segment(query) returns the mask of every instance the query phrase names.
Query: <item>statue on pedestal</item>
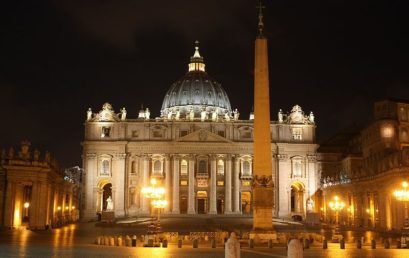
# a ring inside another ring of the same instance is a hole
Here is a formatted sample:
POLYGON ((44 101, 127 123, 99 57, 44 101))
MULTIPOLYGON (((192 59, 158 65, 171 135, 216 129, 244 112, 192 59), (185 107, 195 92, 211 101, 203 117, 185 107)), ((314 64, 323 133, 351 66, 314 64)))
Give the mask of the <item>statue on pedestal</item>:
POLYGON ((216 121, 217 119, 218 110, 216 108, 212 113, 212 121, 216 121))
POLYGON ((110 195, 106 200, 107 202, 107 206, 106 210, 108 211, 112 211, 113 209, 113 201, 110 195))
POLYGON ((168 120, 172 120, 173 113, 172 110, 169 110, 168 114, 167 115, 168 120))
POLYGON ((315 122, 315 117, 312 111, 311 110, 309 117, 309 121, 314 124, 315 122))
POLYGON ((225 119, 226 121, 230 121, 230 116, 228 110, 225 114, 225 119))
POLYGON ((283 114, 282 109, 279 109, 278 116, 278 121, 279 123, 283 123, 283 114))
POLYGON ((92 111, 90 107, 87 111, 87 121, 90 121, 92 118, 92 111))
POLYGON ((179 108, 176 112, 176 114, 175 119, 178 120, 180 119, 180 111, 179 108))
POLYGON ((307 201, 307 210, 308 212, 312 212, 314 208, 314 202, 310 197, 307 201))
POLYGON ((189 117, 192 122, 194 119, 194 111, 192 107, 190 110, 189 117))
POLYGON ((233 116, 235 121, 237 121, 239 118, 239 113, 237 107, 233 112, 233 116))
POLYGON ((206 111, 204 107, 201 112, 201 121, 205 121, 206 117, 207 113, 206 115, 206 111))
POLYGON ((121 110, 121 119, 123 122, 126 118, 127 112, 125 108, 123 107, 121 110))
POLYGON ((150 119, 150 112, 149 108, 146 108, 145 113, 145 119, 148 120, 150 119))

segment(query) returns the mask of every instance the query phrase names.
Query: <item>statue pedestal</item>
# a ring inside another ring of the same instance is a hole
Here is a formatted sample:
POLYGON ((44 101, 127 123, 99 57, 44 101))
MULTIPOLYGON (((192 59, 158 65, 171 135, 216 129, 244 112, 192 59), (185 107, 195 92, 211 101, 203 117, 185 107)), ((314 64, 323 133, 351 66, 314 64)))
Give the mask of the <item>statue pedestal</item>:
POLYGON ((115 219, 115 215, 114 211, 102 211, 101 216, 101 221, 108 222, 113 222, 115 219))
POLYGON ((256 244, 263 243, 268 243, 269 240, 273 240, 273 242, 276 242, 277 240, 277 235, 276 231, 272 230, 266 230, 258 229, 256 230, 252 230, 249 235, 250 240, 251 239, 254 239, 254 241, 256 244))

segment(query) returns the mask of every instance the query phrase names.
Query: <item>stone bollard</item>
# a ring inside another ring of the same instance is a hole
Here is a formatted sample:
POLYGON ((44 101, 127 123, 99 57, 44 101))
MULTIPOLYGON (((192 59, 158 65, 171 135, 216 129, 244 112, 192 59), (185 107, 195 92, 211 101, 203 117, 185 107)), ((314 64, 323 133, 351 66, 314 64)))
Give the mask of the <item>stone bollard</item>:
POLYGON ((238 241, 235 233, 233 232, 232 232, 229 239, 226 241, 225 246, 225 258, 240 258, 240 245, 239 241, 238 241))
POLYGON ((130 247, 132 246, 132 242, 130 237, 128 234, 125 238, 125 246, 130 247))
POLYGON ((134 247, 138 246, 137 245, 137 238, 135 234, 132 238, 131 242, 131 246, 134 247))
POLYGON ((95 241, 96 246, 97 245, 101 245, 101 238, 102 237, 98 236, 95 241))
POLYGON ((211 240, 211 248, 216 248, 216 240, 217 239, 213 238, 211 240))
POLYGON ((178 239, 178 248, 182 248, 182 239, 178 239))
POLYGON ((303 258, 303 246, 299 239, 291 239, 288 245, 287 256, 289 258, 303 258))
POLYGON ((166 239, 165 238, 162 242, 162 246, 163 248, 167 248, 168 246, 168 240, 166 239))
POLYGON ((376 249, 376 241, 377 240, 373 239, 371 241, 371 249, 376 249))
POLYGON ((198 239, 194 239, 193 242, 193 248, 198 248, 198 239))
POLYGON ((303 248, 305 249, 309 249, 310 246, 309 239, 303 239, 303 248))
POLYGON ((322 244, 323 248, 324 249, 328 249, 328 244, 326 239, 324 237, 323 242, 323 246, 322 244))
POLYGON ((122 236, 118 236, 117 240, 117 244, 118 246, 122 246, 123 245, 122 236))
POLYGON ((356 245, 357 249, 361 249, 362 247, 362 243, 361 239, 357 239, 356 245))
POLYGON ((390 243, 388 239, 385 239, 384 244, 384 248, 386 249, 390 249, 390 243))
POLYGON ((115 246, 115 238, 114 237, 110 237, 109 241, 109 245, 111 246, 115 246))
POLYGON ((254 248, 254 239, 249 239, 249 248, 254 248))
POLYGON ((273 243, 272 239, 269 239, 268 242, 268 248, 271 248, 269 249, 273 248, 273 243))
POLYGON ((345 249, 345 242, 344 238, 341 238, 340 243, 340 249, 345 249))
POLYGON ((104 236, 104 245, 109 245, 109 237, 108 236, 104 236))

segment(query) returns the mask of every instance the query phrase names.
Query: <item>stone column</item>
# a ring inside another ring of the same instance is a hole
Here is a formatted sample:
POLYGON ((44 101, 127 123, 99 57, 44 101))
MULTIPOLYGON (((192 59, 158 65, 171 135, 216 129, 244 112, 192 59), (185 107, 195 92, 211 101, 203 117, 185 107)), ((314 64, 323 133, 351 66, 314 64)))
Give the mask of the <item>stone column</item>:
POLYGON ((189 173, 188 192, 188 209, 187 213, 190 214, 194 214, 196 213, 195 208, 195 174, 194 176, 195 168, 195 158, 192 154, 189 158, 189 173))
POLYGON ((85 192, 84 196, 85 207, 82 220, 87 221, 92 219, 96 219, 96 213, 97 209, 96 205, 97 201, 96 199, 96 195, 94 195, 94 185, 96 184, 95 179, 98 173, 97 168, 97 155, 94 153, 87 153, 83 156, 84 162, 83 160, 85 175, 85 182, 84 186, 85 186, 84 192, 85 192))
POLYGON ((216 158, 213 154, 210 158, 211 162, 211 166, 210 185, 210 197, 209 214, 217 214, 217 197, 216 174, 216 168, 217 170, 216 158))
MULTIPOLYGON (((12 207, 14 206, 15 190, 15 184, 13 181, 9 181, 8 183, 7 181, 7 188, 5 202, 5 207, 12 207)), ((10 208, 4 210, 5 215, 4 216, 4 226, 7 227, 12 227, 13 225, 13 219, 14 211, 10 208)))
POLYGON ((227 214, 231 214, 232 212, 232 158, 230 154, 228 154, 226 158, 226 162, 225 181, 225 209, 224 213, 227 214))
POLYGON ((233 180, 234 184, 233 188, 234 192, 233 191, 234 203, 234 213, 238 214, 241 213, 240 208, 240 174, 239 176, 240 170, 240 160, 238 156, 236 154, 234 162, 234 173, 233 180))
POLYGON ((174 155, 173 158, 173 191, 172 198, 173 196, 172 207, 172 213, 175 214, 180 214, 179 199, 179 187, 180 183, 179 181, 180 169, 179 167, 180 163, 180 159, 179 155, 174 155))
MULTIPOLYGON (((149 184, 149 157, 148 155, 144 155, 142 158, 143 162, 143 176, 142 180, 143 184, 142 187, 147 187, 149 184)), ((142 206, 142 210, 141 210, 143 214, 147 214, 149 213, 149 209, 148 200, 141 192, 142 206)))
POLYGON ((113 162, 113 177, 115 181, 115 186, 112 188, 115 188, 115 196, 112 196, 115 215, 115 217, 124 217, 125 215, 125 190, 124 192, 125 186, 125 162, 126 154, 124 153, 119 153, 115 155, 113 162))
POLYGON ((165 193, 165 197, 168 203, 168 204, 164 209, 164 213, 169 213, 170 211, 171 192, 171 178, 170 163, 170 159, 169 155, 166 155, 165 160, 165 187, 166 191, 165 193))

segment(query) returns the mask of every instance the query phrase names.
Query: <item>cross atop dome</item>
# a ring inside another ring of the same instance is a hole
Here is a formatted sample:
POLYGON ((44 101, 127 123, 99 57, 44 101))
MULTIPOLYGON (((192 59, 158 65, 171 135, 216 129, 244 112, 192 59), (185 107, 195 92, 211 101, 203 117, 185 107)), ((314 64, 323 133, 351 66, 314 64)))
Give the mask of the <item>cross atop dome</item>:
POLYGON ((188 66, 188 70, 189 72, 196 71, 200 71, 205 72, 205 66, 203 58, 200 54, 199 51, 199 42, 197 39, 195 42, 195 50, 194 55, 190 58, 190 62, 188 66))

